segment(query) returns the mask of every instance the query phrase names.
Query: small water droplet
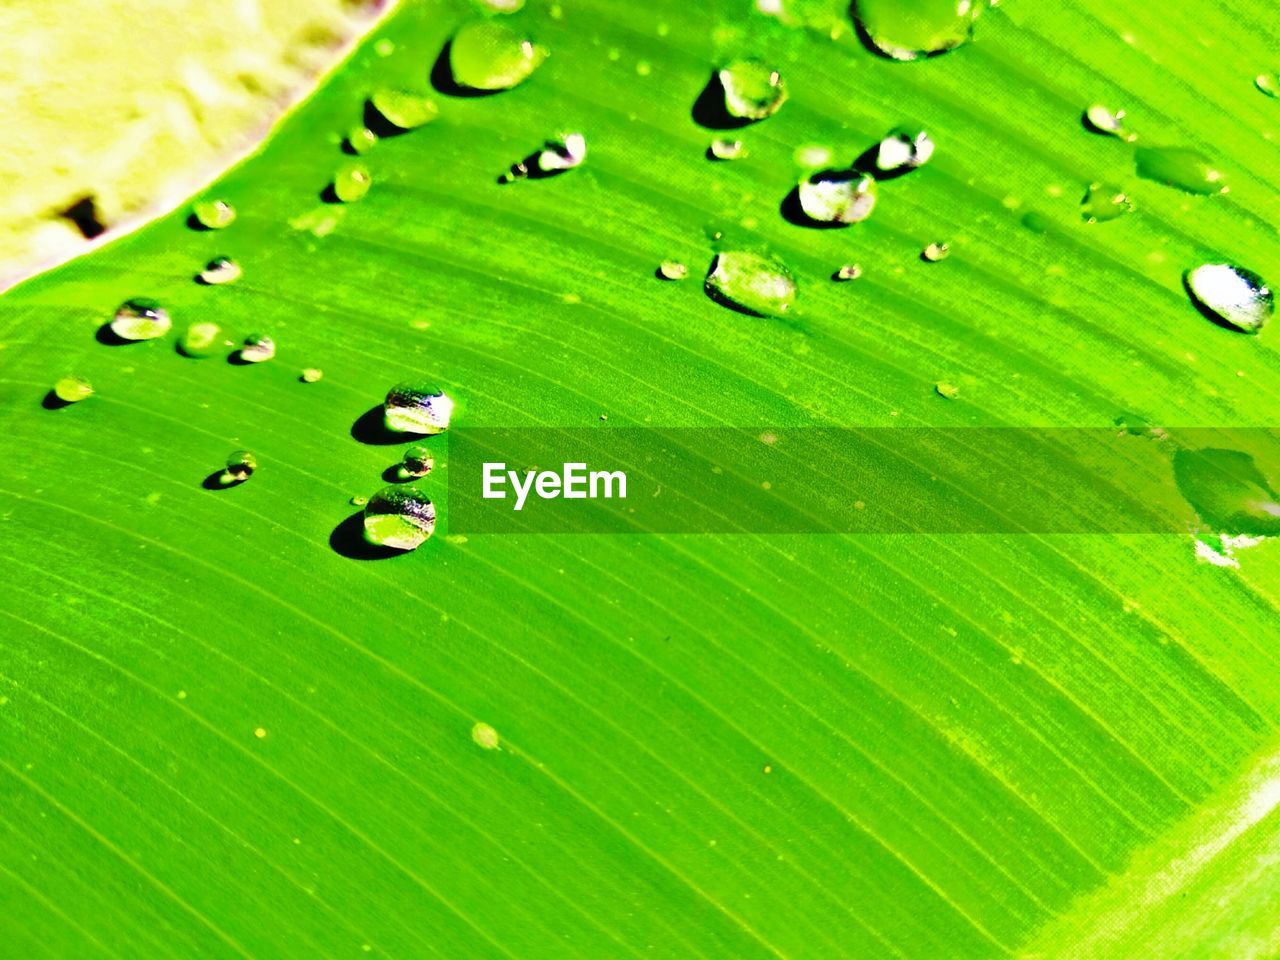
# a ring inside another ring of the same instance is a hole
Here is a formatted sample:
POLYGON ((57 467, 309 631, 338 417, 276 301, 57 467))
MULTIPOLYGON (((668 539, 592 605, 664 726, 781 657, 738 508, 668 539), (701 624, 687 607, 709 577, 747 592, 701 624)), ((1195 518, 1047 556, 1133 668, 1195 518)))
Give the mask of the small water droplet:
POLYGON ((500 737, 495 728, 486 723, 478 722, 472 727, 471 734, 472 739, 477 745, 486 750, 494 750, 500 747, 500 737))
POLYGON ((436 521, 435 508, 431 501, 412 486, 394 485, 384 488, 370 497, 364 509, 363 523, 364 537, 369 543, 400 550, 413 550, 433 534, 436 521))
POLYGON ((240 359, 247 363, 258 363, 272 360, 276 353, 276 345, 274 340, 269 336, 261 334, 255 334, 246 337, 238 354, 240 359))
POLYGON ((581 133, 573 132, 548 140, 536 157, 536 167, 545 174, 571 169, 578 166, 585 160, 587 149, 585 138, 581 133))
POLYGON ((320 381, 323 377, 323 371, 318 368, 306 368, 302 370, 299 379, 305 383, 314 383, 320 381))
POLYGON ((180 352, 189 357, 199 359, 211 356, 230 344, 222 336, 223 331, 218 323, 207 321, 191 323, 179 338, 177 345, 180 352))
POLYGON ((335 173, 332 184, 332 190, 337 199, 345 203, 358 201, 368 193, 372 180, 368 167, 362 162, 353 160, 342 164, 335 173))
POLYGON ((726 251, 716 255, 711 264, 704 286, 708 296, 720 303, 757 316, 780 316, 792 306, 797 294, 797 284, 789 269, 776 257, 743 251, 726 251))
MULTIPOLYGON (((373 93, 368 101, 375 111, 392 126, 401 130, 411 130, 430 122, 439 115, 439 107, 433 99, 422 94, 400 89, 383 88, 373 93)), ((368 136, 363 138, 367 143, 366 149, 359 149, 349 136, 349 141, 357 153, 364 153, 378 138, 369 130, 360 128, 368 136)))
POLYGON ((926 246, 921 253, 921 259, 927 262, 935 263, 946 259, 950 254, 950 245, 945 242, 933 242, 926 246))
POLYGON ((217 257, 209 262, 199 275, 201 282, 210 285, 219 285, 233 282, 242 276, 242 270, 238 263, 227 257, 217 257))
POLYGON ((226 228, 236 219, 236 212, 233 206, 224 199, 201 200, 193 204, 192 215, 197 223, 209 230, 226 228))
POLYGON ((1274 295, 1260 275, 1249 270, 1226 263, 1210 263, 1200 265, 1185 272, 1184 283, 1189 294, 1200 309, 1220 324, 1245 333, 1257 334, 1270 319, 1274 311, 1274 295))
POLYGON ((126 301, 120 305, 110 325, 112 332, 122 339, 130 341, 138 341, 154 339, 165 335, 170 330, 172 323, 169 314, 155 300, 144 298, 135 298, 126 301))
POLYGON ((408 448, 404 453, 402 463, 403 468, 409 476, 420 477, 429 473, 434 467, 434 459, 428 447, 419 443, 408 448))
POLYGON ((1173 463, 1175 478, 1180 492, 1204 522, 1216 532, 1234 535, 1273 536, 1280 534, 1280 499, 1250 455, 1240 451, 1215 448, 1203 448, 1194 450, 1180 449, 1175 453, 1173 463))
POLYGON ((725 161, 735 160, 745 157, 747 153, 744 143, 740 140, 724 138, 716 138, 708 148, 708 156, 713 159, 725 161))
POLYGON ((1192 148, 1158 147, 1146 147, 1135 150, 1135 165, 1139 176, 1195 194, 1206 195, 1225 192, 1227 188, 1224 174, 1202 153, 1192 148))
POLYGON ((82 377, 74 375, 66 375, 57 380, 53 388, 53 392, 57 399, 68 404, 79 402, 94 394, 94 389, 88 380, 82 377))
POLYGON ((368 503, 368 497, 361 495, 354 495, 349 498, 349 504, 357 506, 363 506, 368 503))
POLYGON ((775 114, 787 99, 786 86, 778 71, 763 61, 755 58, 735 60, 719 70, 717 76, 724 93, 725 109, 731 117, 749 121, 757 121, 775 114))
POLYGON ((798 188, 800 206, 807 217, 820 223, 851 224, 864 220, 871 214, 876 202, 876 183, 871 177, 851 169, 847 170, 825 170, 814 173, 800 181, 798 188))
POLYGON ((861 265, 857 264, 843 264, 832 274, 832 279, 839 282, 851 281, 860 278, 863 272, 861 265))
POLYGON ((685 279, 688 273, 688 269, 686 265, 680 262, 674 261, 663 261, 660 265, 658 269, 659 276, 663 279, 671 281, 677 281, 685 279))
POLYGON ((940 381, 935 384, 935 392, 941 397, 948 399, 955 399, 959 396, 960 390, 956 385, 945 381, 940 381))
POLYGON ((377 144, 379 137, 365 126, 359 125, 351 129, 345 137, 345 142, 350 152, 359 155, 365 154, 377 144))
POLYGON ((1280 73, 1271 72, 1267 73, 1260 73, 1255 78, 1255 86, 1261 92, 1273 98, 1280 97, 1280 73))
POLYGON ((852 12, 863 39, 876 52, 895 60, 909 61, 950 51, 970 40, 974 24, 987 6, 986 0, 854 0, 852 12))
POLYGON ((547 57, 549 51, 504 24, 488 20, 472 22, 460 28, 451 40, 449 50, 449 64, 454 82, 460 87, 480 91, 498 91, 513 88, 528 78, 547 57))
POLYGON ((917 168, 928 162, 935 149, 935 145, 927 133, 923 130, 915 132, 900 130, 892 133, 880 141, 877 150, 875 163, 878 170, 885 172, 903 171, 917 168))
POLYGON ((256 456, 248 450, 238 450, 228 455, 222 478, 222 482, 226 485, 243 482, 253 475, 259 466, 256 456))
POLYGON ((442 432, 448 428, 454 405, 450 397, 430 384, 417 381, 407 381, 396 385, 388 392, 384 404, 384 415, 386 426, 391 431, 430 435, 442 432))
POLYGON ((1092 104, 1084 111, 1081 119, 1086 128, 1096 133, 1114 136, 1131 143, 1137 136, 1125 126, 1124 121, 1126 114, 1124 110, 1113 110, 1101 104, 1092 104))
POLYGON ((1119 187, 1109 183, 1093 182, 1087 189, 1081 203, 1081 216, 1087 223, 1106 222, 1119 218, 1133 209, 1133 205, 1130 199, 1119 187))

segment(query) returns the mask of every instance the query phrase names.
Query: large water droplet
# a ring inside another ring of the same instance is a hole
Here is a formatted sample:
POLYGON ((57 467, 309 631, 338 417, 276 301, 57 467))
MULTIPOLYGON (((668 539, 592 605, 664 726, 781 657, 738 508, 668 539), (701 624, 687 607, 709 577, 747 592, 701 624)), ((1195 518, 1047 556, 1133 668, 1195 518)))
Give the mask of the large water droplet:
POLYGON ((212 321, 201 321, 190 324, 184 333, 179 337, 177 346, 180 352, 189 357, 198 359, 212 356, 231 344, 223 336, 222 326, 212 321))
POLYGON ((1214 448, 1203 448, 1194 450, 1181 449, 1175 453, 1173 462, 1175 477, 1180 492, 1201 518, 1217 532, 1235 535, 1272 536, 1280 534, 1280 499, 1251 456, 1240 451, 1214 448))
POLYGON ((454 82, 460 87, 480 91, 498 91, 512 88, 527 79, 546 58, 548 51, 505 25, 489 20, 466 24, 454 35, 449 48, 449 64, 454 82))
POLYGON ((239 359, 246 363, 259 363, 271 360, 276 354, 276 343, 270 336, 259 334, 254 334, 245 338, 242 346, 238 352, 239 359))
POLYGON ((358 201, 368 193, 372 182, 370 171, 363 162, 353 160, 342 164, 335 173, 332 184, 332 190, 335 198, 345 203, 358 201))
POLYGON ((780 316, 790 308, 796 298, 797 284, 789 269, 775 257, 744 251, 728 251, 716 254, 705 281, 705 290, 711 298, 725 305, 759 316, 780 316))
POLYGON ((870 177, 851 169, 847 170, 826 170, 815 173, 801 181, 798 188, 800 206, 806 216, 817 222, 847 225, 865 220, 871 213, 876 203, 876 182, 870 177))
MULTIPOLYGON (((375 111, 392 126, 401 130, 415 129, 435 119, 439 114, 439 108, 434 100, 421 94, 405 90, 384 88, 377 91, 371 95, 369 102, 375 111)), ((370 147, 378 139, 369 131, 361 128, 368 137, 364 138, 370 147)), ((349 138, 356 152, 366 152, 360 148, 349 138)))
POLYGON ((233 260, 227 257, 217 257, 209 262, 199 275, 199 280, 203 283, 209 285, 219 285, 233 282, 242 276, 241 267, 233 260))
POLYGON ((1135 164, 1139 176, 1195 194, 1207 195, 1224 192, 1227 188, 1224 174, 1202 153, 1192 148, 1160 147, 1140 147, 1135 152, 1135 164))
POLYGON ((1081 216, 1087 223, 1105 222, 1119 218, 1133 209, 1133 204, 1125 193, 1117 186, 1096 181, 1089 186, 1081 202, 1081 216))
POLYGON ((233 206, 225 200, 217 199, 199 201, 193 204, 192 211, 192 217, 198 225, 210 230, 226 228, 236 219, 236 212, 233 206))
POLYGON ((451 398, 431 384, 419 381, 405 381, 395 386, 388 392, 384 404, 384 417, 387 428, 393 431, 428 435, 440 433, 448 428, 454 404, 451 398))
POLYGON ((775 114, 787 99, 786 87, 778 71, 762 60, 748 58, 735 61, 718 70, 717 77, 724 92, 724 107, 730 117, 748 121, 757 121, 775 114))
POLYGON ((66 404, 76 403, 89 397, 94 393, 94 389, 89 381, 82 377, 74 375, 62 376, 54 385, 53 393, 57 399, 66 404))
POLYGON ((412 550, 422 544, 434 531, 436 520, 435 507, 426 496, 411 486, 398 485, 385 487, 370 498, 364 509, 363 524, 365 540, 376 545, 401 550, 412 550))
POLYGON ((256 456, 248 450, 238 450, 228 456, 222 478, 223 485, 229 485, 242 482, 248 479, 258 469, 258 462, 256 456))
POLYGON ((917 168, 925 164, 931 157, 936 147, 926 131, 920 131, 895 131, 883 139, 879 144, 876 151, 875 164, 878 170, 886 173, 904 171, 917 168))
POLYGON ((138 341, 154 339, 165 335, 172 326, 170 315, 155 300, 143 298, 135 298, 124 302, 118 309, 110 325, 111 331, 120 338, 129 341, 138 341))
POLYGON ((1184 273, 1185 286, 1196 305, 1215 322, 1246 333, 1257 334, 1274 313, 1274 298, 1272 292, 1261 277, 1249 270, 1227 263, 1211 263, 1198 266, 1184 273))
POLYGON ((971 40, 973 25, 987 5, 986 0, 853 0, 852 14, 864 41, 875 51, 896 60, 905 61, 942 54, 971 40))

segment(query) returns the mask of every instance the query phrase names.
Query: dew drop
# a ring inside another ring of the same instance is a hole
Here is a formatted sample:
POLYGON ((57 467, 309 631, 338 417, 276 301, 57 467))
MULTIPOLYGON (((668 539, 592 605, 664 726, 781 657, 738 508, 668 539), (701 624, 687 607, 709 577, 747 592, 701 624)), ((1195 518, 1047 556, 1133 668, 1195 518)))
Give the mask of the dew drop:
POLYGON ((365 126, 361 125, 352 128, 345 137, 345 143, 350 152, 359 155, 365 154, 377 144, 379 137, 365 126))
POLYGON ((370 497, 364 509, 363 523, 364 537, 369 543, 400 550, 413 550, 432 535, 436 520, 435 508, 430 500, 412 486, 394 485, 384 488, 370 497))
POLYGON ((272 360, 276 353, 276 343, 269 335, 256 334, 246 337, 238 353, 240 359, 247 363, 258 363, 272 360))
POLYGON ((490 20, 474 22, 461 27, 453 37, 449 47, 449 64, 454 82, 460 87, 480 91, 497 91, 511 89, 526 80, 547 57, 548 51, 505 25, 490 20))
MULTIPOLYGON (((398 89, 383 88, 373 93, 368 101, 374 110, 392 126, 401 130, 411 130, 431 122, 439 115, 439 107, 433 99, 415 92, 398 89)), ((354 134, 367 145, 361 150, 350 135, 348 141, 357 153, 363 153, 376 142, 377 136, 365 128, 359 128, 354 134)))
POLYGON ((197 223, 207 229, 213 230, 228 227, 236 218, 236 212, 233 206, 225 200, 215 199, 199 201, 193 204, 192 215, 197 223))
POLYGON ((800 181, 798 188, 800 206, 807 217, 820 223, 851 224, 864 220, 871 214, 876 202, 876 183, 871 177, 851 169, 847 170, 826 170, 817 172, 800 181))
POLYGON ((200 282, 210 285, 219 285, 233 282, 242 276, 242 270, 238 263, 227 257, 217 257, 209 262, 199 275, 200 282))
POLYGON ((723 89, 725 110, 731 117, 749 121, 757 121, 775 114, 787 99, 786 87, 778 71, 760 59, 748 58, 734 61, 719 70, 717 76, 723 89))
POLYGON ((779 260, 771 256, 743 251, 728 251, 717 254, 711 264, 704 286, 709 297, 722 304, 757 316, 780 316, 792 306, 797 294, 797 284, 789 269, 779 260))
POLYGON ((1219 324, 1245 333, 1257 334, 1270 319, 1274 311, 1274 295, 1260 275, 1249 270, 1227 263, 1211 263, 1198 266, 1184 273, 1184 283, 1189 294, 1197 306, 1219 324))
POLYGON ((950 254, 950 245, 945 242, 933 242, 926 246, 921 253, 921 259, 927 262, 934 263, 944 261, 950 254))
POLYGON ((864 41, 876 52, 895 60, 906 61, 945 53, 969 41, 972 36, 973 25, 987 6, 986 0, 853 0, 852 13, 864 41))
POLYGON ((959 395, 960 391, 958 387, 950 382, 940 381, 935 384, 935 392, 941 397, 947 399, 956 399, 959 395))
POLYGON ((861 277, 863 272, 861 265, 857 264, 843 264, 832 274, 832 279, 838 282, 845 282, 857 279, 861 277))
POLYGON ((53 392, 57 399, 67 404, 75 403, 83 400, 94 394, 94 389, 89 381, 82 377, 74 375, 66 375, 57 380, 53 387, 53 392))
POLYGON ((299 379, 305 383, 314 383, 320 381, 324 375, 322 370, 318 368, 304 368, 300 374, 299 379))
POLYGON ((573 132, 548 140, 535 159, 536 168, 543 173, 554 173, 575 168, 584 162, 587 151, 585 138, 582 133, 573 132))
POLYGON ((172 323, 169 314, 155 300, 143 298, 135 298, 126 301, 120 305, 110 325, 112 332, 122 339, 130 341, 138 341, 154 339, 165 335, 170 330, 172 323))
POLYGON ((500 737, 497 730, 487 723, 479 722, 472 727, 471 736, 473 740, 477 745, 486 750, 494 750, 500 747, 500 737))
POLYGON ((407 449, 403 456, 402 465, 404 470, 409 476, 420 477, 429 473, 434 467, 434 459, 428 447, 420 444, 415 444, 407 449))
POLYGON ((342 164, 335 173, 332 184, 333 195, 340 201, 346 203, 358 201, 368 193, 372 180, 368 167, 362 162, 353 160, 342 164))
POLYGON ((688 268, 684 263, 673 261, 663 261, 658 268, 658 275, 663 279, 671 281, 677 281, 685 279, 688 273, 688 268))
POLYGON ((875 163, 877 169, 884 172, 898 172, 917 168, 928 162, 934 152, 935 144, 926 132, 895 131, 880 141, 877 149, 875 163))
POLYGON ((258 462, 256 456, 248 450, 238 450, 228 456, 222 478, 223 485, 229 485, 242 482, 251 477, 258 467, 258 462))
POLYGON ((1257 89, 1266 95, 1273 98, 1280 97, 1280 73, 1259 73, 1254 82, 1257 89))
POLYGON ((1095 182, 1088 187, 1081 203, 1081 217, 1088 223, 1106 222, 1116 219, 1133 210, 1133 204, 1127 195, 1118 187, 1112 184, 1095 182))
POLYGON ((361 495, 354 495, 349 498, 349 504, 357 506, 363 506, 368 503, 368 497, 361 495))
POLYGON ((724 161, 730 161, 745 157, 747 153, 744 143, 739 139, 717 138, 711 142, 708 148, 708 156, 712 159, 724 161))
POLYGON ((1195 194, 1206 195, 1225 192, 1227 188, 1224 175, 1204 154, 1192 148, 1148 147, 1135 150, 1135 165, 1139 176, 1195 194))
POLYGON ((1082 122, 1087 129, 1100 134, 1114 136, 1131 143, 1137 136, 1125 126, 1124 121, 1126 114, 1124 110, 1113 110, 1101 104, 1093 104, 1086 108, 1081 117, 1082 122))
POLYGON ((1232 535, 1272 536, 1280 534, 1280 497, 1272 490, 1266 477, 1249 454, 1239 451, 1215 448, 1203 448, 1195 450, 1179 449, 1173 459, 1175 479, 1180 492, 1204 522, 1216 532, 1232 535))
POLYGON ((223 330, 219 324, 209 321, 201 321, 190 324, 178 340, 177 346, 180 352, 186 356, 196 359, 208 358, 231 344, 223 338, 223 330))
POLYGON ((454 405, 450 397, 430 384, 418 381, 407 381, 396 385, 388 392, 384 404, 384 415, 386 426, 391 431, 430 435, 444 432, 448 427, 454 405))

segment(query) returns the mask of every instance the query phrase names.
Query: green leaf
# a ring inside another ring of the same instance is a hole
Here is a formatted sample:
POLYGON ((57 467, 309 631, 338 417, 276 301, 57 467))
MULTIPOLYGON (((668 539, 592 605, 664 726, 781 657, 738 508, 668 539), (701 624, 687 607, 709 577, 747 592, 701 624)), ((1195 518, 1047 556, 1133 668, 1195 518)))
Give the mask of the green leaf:
MULTIPOLYGON (((1181 286, 1184 270, 1215 261, 1278 277, 1276 102, 1253 89, 1280 37, 1255 6, 1184 0, 1149 8, 1008 1, 976 21, 973 40, 942 56, 898 63, 866 49, 841 3, 785 1, 775 17, 743 5, 585 0, 529 8, 504 21, 550 53, 516 89, 480 97, 449 89, 444 44, 477 10, 445 0, 405 5, 251 158, 195 199, 226 199, 239 214, 223 231, 192 231, 185 209, 13 290, 0 301, 5 470, 0 478, 3 645, 0 660, 0 937, 14 956, 781 957, 1274 957, 1274 914, 1280 660, 1275 649, 1280 559, 1273 542, 1207 553, 1189 535, 487 536, 448 534, 445 446, 419 487, 441 505, 442 529, 415 552, 375 560, 348 535, 404 451, 365 428, 391 385, 426 379, 456 399, 455 426, 683 427, 986 426, 1267 425, 1277 412, 1274 330, 1247 337, 1201 317, 1181 286), (927 130, 937 149, 925 165, 882 183, 866 221, 828 230, 789 216, 788 193, 815 168, 845 165, 897 129, 927 130), (326 202, 347 138, 379 90, 430 96, 441 109, 432 123, 361 146, 372 183, 357 203, 326 202), (699 282, 721 250, 777 258, 799 287, 785 320, 726 310, 699 282), (776 65, 788 97, 774 115, 724 131, 699 106, 717 69, 753 57, 776 65), (1198 151, 1231 190, 1197 196, 1136 175, 1138 145, 1198 151), (173 346, 192 322, 275 340, 275 358, 251 365, 181 355, 173 346), (168 337, 112 346, 95 336, 121 302, 152 297, 174 318, 168 337), (549 142, 576 130, 590 149, 584 163, 553 176, 503 177, 549 142), (1092 183, 1115 184, 1136 209, 1106 222, 1085 223, 1079 203, 1092 183), (1094 102, 1122 110, 1137 143, 1090 132, 1080 114, 1094 102), (44 395, 68 373, 89 380, 93 396, 48 410, 44 395), (259 466, 244 483, 217 483, 229 452, 251 450, 259 466), (220 255, 243 268, 235 282, 203 286, 192 278, 220 255), (705 151, 721 135, 743 140, 745 157, 715 162, 705 151), (690 266, 682 283, 653 275, 664 260, 690 266), (946 242, 946 260, 922 262, 925 245, 946 242), (831 273, 854 262, 862 277, 834 284, 831 273)), ((867 507, 895 502, 895 490, 866 489, 867 507)), ((1050 493, 1055 479, 1031 477, 1028 496, 1050 493)))

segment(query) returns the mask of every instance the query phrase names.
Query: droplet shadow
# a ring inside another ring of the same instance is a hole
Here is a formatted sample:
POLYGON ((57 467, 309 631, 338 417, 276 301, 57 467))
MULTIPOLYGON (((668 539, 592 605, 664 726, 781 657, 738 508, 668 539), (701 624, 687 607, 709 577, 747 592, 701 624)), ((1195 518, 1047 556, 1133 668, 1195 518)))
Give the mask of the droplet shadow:
POLYGON ((42 399, 41 404, 44 409, 53 410, 62 409, 73 404, 72 402, 63 399, 58 396, 54 390, 50 389, 42 399))
POLYGON ((110 320, 100 326, 95 333, 95 338, 99 343, 110 346, 121 346, 143 341, 133 341, 120 336, 112 329, 110 320))
POLYGON ((384 482, 393 484, 406 483, 416 479, 404 469, 402 463, 398 462, 389 466, 382 472, 381 476, 384 482))
POLYGON ((390 430, 386 426, 383 405, 376 405, 359 417, 353 424, 350 432, 352 437, 362 443, 372 445, 388 445, 404 443, 409 439, 405 434, 390 430))
POLYGON ((384 559, 405 555, 408 551, 370 543, 364 538, 363 509, 341 521, 333 530, 329 539, 329 546, 339 555, 349 559, 366 561, 384 559))
POLYGON ((474 98, 490 96, 503 91, 495 90, 482 90, 459 85, 453 77, 450 60, 453 39, 449 39, 443 46, 432 66, 430 73, 430 81, 435 91, 448 96, 466 98, 474 98))
POLYGON ((736 117, 729 113, 725 104, 725 90, 720 80, 718 70, 713 70, 707 83, 694 102, 691 109, 691 116, 695 123, 709 130, 734 130, 743 128, 755 122, 748 118, 736 117))
POLYGON ((241 485, 246 482, 247 478, 238 480, 228 477, 227 472, 221 469, 215 471, 204 478, 201 485, 205 490, 219 491, 232 489, 241 485))

